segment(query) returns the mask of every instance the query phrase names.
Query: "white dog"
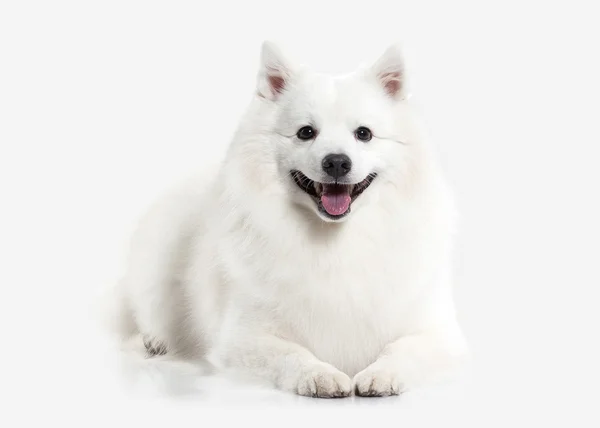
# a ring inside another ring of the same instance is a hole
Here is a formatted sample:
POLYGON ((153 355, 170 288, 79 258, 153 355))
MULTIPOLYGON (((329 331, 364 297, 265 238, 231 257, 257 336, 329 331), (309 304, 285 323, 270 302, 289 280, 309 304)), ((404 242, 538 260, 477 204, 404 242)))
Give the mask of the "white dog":
POLYGON ((256 94, 221 165, 214 171, 206 171, 202 178, 169 193, 150 210, 133 239, 131 260, 121 288, 119 327, 123 336, 141 335, 150 354, 202 356, 220 368, 236 370, 268 380, 280 389, 316 397, 343 397, 352 394, 379 396, 398 394, 466 357, 466 346, 455 317, 450 278, 450 248, 454 216, 452 198, 441 173, 416 124, 406 97, 406 83, 402 58, 396 45, 389 48, 374 64, 344 76, 320 75, 289 61, 272 42, 264 42, 256 94))

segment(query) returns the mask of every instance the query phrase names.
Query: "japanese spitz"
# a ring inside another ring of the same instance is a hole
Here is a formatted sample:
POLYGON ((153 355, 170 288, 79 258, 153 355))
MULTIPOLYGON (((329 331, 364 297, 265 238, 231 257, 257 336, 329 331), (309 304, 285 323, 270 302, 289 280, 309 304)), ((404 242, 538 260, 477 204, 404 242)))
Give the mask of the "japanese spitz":
POLYGON ((463 360, 467 349, 455 316, 450 277, 450 251, 454 212, 451 195, 435 159, 421 134, 407 97, 405 69, 399 48, 392 44, 377 61, 344 76, 321 75, 288 59, 274 43, 263 42, 255 95, 221 164, 166 195, 146 214, 133 238, 131 258, 120 289, 118 324, 121 335, 141 337, 149 354, 170 354, 188 358, 202 356, 219 368, 256 376, 284 390, 315 397, 374 396, 395 395, 418 385, 463 360))

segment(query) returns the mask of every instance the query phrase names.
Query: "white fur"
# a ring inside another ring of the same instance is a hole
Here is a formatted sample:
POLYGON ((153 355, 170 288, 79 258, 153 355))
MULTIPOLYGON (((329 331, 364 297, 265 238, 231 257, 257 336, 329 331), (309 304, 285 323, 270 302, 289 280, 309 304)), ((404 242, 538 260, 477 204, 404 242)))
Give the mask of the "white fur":
POLYGON ((256 94, 221 165, 168 194, 146 215, 133 239, 130 265, 122 284, 121 317, 124 335, 139 333, 165 345, 172 355, 205 356, 222 369, 233 369, 268 380, 281 389, 314 396, 347 396, 354 389, 362 395, 392 395, 417 385, 465 354, 465 344, 455 318, 450 280, 450 248, 454 217, 453 200, 432 154, 420 134, 405 94, 404 68, 397 47, 390 48, 374 65, 337 77, 316 74, 306 68, 290 63, 272 43, 264 42, 256 94), (372 184, 352 205, 352 212, 343 221, 331 222, 318 213, 315 202, 291 180, 289 171, 296 168, 315 181, 326 180, 321 168, 322 157, 332 152, 344 152, 354 161, 350 178, 357 183, 373 171, 379 174, 372 184), (295 135, 298 129, 311 122, 320 130, 315 141, 299 141, 295 135), (375 137, 367 143, 356 140, 352 132, 360 125, 371 128, 375 137))

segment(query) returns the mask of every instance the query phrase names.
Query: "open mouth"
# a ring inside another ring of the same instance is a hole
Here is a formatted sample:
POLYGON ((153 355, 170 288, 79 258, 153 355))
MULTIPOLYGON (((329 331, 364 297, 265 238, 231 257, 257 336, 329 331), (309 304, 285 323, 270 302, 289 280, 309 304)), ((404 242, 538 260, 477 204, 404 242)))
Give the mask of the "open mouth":
POLYGON ((317 205, 320 212, 325 216, 331 219, 337 220, 347 215, 351 210, 351 203, 361 194, 367 189, 376 177, 377 173, 371 173, 361 182, 354 184, 332 183, 322 183, 314 181, 305 176, 302 172, 293 169, 290 173, 295 183, 306 193, 311 196, 317 205))

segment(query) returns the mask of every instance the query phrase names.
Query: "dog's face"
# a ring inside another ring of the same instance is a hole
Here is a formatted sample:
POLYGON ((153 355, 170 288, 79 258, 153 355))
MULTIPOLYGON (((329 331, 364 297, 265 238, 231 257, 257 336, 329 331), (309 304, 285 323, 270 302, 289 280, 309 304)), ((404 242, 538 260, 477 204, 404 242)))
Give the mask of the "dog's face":
POLYGON ((266 42, 263 47, 262 68, 259 77, 258 93, 274 110, 274 120, 271 143, 274 149, 279 177, 293 201, 312 210, 323 220, 329 222, 343 221, 367 199, 364 195, 375 190, 377 183, 402 153, 402 143, 398 134, 398 125, 395 114, 403 96, 403 67, 397 48, 391 47, 373 66, 342 77, 335 77, 313 73, 305 69, 293 68, 274 46, 266 42))

